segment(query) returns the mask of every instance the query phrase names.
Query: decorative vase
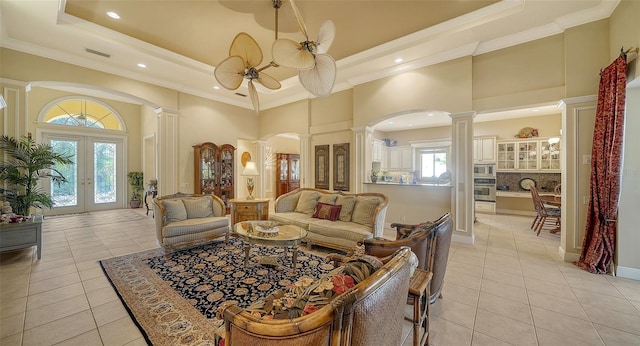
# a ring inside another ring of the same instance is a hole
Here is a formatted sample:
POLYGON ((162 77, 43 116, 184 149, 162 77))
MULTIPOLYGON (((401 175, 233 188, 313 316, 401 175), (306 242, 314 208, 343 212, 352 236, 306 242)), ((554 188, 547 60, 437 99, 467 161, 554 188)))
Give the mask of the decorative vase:
POLYGON ((372 183, 376 183, 378 178, 377 175, 372 175, 371 177, 371 181, 372 183))

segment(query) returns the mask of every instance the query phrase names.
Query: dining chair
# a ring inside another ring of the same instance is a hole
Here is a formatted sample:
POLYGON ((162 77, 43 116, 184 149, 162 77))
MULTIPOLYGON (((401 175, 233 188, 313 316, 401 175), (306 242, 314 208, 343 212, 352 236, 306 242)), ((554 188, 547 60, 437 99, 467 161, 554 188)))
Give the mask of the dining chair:
POLYGON ((534 186, 530 186, 530 190, 536 213, 537 214, 532 225, 532 229, 535 231, 538 237, 545 224, 550 224, 553 222, 554 229, 559 229, 561 220, 561 212, 560 208, 555 208, 545 205, 543 201, 540 197, 537 188, 534 186))

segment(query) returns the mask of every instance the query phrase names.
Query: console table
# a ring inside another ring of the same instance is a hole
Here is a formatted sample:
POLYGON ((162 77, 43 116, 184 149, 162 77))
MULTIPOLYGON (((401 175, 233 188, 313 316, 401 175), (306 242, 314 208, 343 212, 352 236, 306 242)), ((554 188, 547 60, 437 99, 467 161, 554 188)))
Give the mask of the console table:
POLYGON ((42 221, 22 221, 24 222, 16 223, 0 224, 0 252, 2 252, 34 246, 37 246, 37 258, 41 259, 42 229, 42 221))

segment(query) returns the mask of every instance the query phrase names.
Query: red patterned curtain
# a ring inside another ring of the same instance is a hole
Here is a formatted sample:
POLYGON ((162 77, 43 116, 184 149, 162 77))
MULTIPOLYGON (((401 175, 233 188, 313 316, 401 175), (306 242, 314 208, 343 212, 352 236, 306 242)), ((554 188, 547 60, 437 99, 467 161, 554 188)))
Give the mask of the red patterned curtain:
POLYGON ((588 207, 584 241, 580 260, 575 264, 579 267, 594 273, 607 273, 610 269, 614 255, 616 236, 616 223, 620 190, 620 180, 624 123, 624 116, 626 81, 626 55, 622 55, 601 72, 593 139, 590 188, 590 201, 588 207))

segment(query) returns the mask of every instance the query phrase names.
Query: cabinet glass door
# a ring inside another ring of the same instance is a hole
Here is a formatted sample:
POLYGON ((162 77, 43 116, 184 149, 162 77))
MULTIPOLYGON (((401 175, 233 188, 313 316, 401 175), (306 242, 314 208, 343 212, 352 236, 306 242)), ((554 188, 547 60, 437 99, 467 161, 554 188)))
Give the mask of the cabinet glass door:
POLYGON ((538 170, 538 141, 527 141, 525 142, 518 142, 518 169, 533 170, 538 170))
POLYGON ((280 175, 279 179, 282 181, 284 181, 288 180, 288 161, 286 156, 283 156, 280 160, 279 164, 280 166, 280 175))
POLYGON ((297 158, 292 158, 290 162, 291 168, 291 180, 294 181, 299 181, 300 172, 299 165, 299 159, 297 158))
POLYGON ((497 169, 502 170, 510 170, 515 169, 515 155, 516 143, 498 143, 497 148, 497 156, 498 156, 496 161, 497 165, 497 169))
POLYGON ((540 169, 556 170, 560 170, 560 143, 551 144, 546 141, 542 141, 541 144, 541 163, 540 169))
POLYGON ((216 162, 215 151, 210 148, 203 148, 201 152, 200 169, 200 178, 201 194, 214 194, 216 186, 217 177, 216 166, 217 168, 216 162))

